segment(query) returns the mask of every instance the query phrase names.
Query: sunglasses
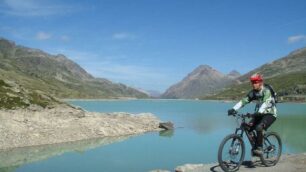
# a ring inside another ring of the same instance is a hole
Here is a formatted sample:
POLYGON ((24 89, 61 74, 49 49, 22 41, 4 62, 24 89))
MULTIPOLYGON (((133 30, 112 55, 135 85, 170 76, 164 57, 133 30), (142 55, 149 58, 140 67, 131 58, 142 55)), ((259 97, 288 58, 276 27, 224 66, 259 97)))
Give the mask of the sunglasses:
POLYGON ((252 84, 255 84, 262 83, 262 81, 251 81, 252 84))

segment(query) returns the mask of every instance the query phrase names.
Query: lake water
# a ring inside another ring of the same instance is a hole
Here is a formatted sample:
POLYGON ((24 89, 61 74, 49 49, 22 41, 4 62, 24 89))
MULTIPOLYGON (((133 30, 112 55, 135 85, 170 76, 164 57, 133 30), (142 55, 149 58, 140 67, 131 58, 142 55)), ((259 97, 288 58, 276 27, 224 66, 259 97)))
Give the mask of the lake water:
MULTIPOLYGON (((89 111, 110 112, 128 112, 133 113, 150 112, 156 115, 163 121, 172 121, 175 125, 176 129, 172 132, 154 132, 128 138, 118 138, 100 139, 60 145, 56 145, 45 147, 36 147, 23 149, 19 149, 10 152, 0 153, 0 158, 4 159, 8 162, 0 162, 0 171, 24 171, 28 172, 43 171, 53 171, 62 172, 71 171, 78 172, 76 171, 137 172, 149 171, 155 169, 165 169, 172 170, 177 166, 189 163, 209 163, 217 161, 217 153, 219 144, 224 137, 234 131, 236 124, 233 117, 228 117, 226 113, 228 109, 232 107, 235 103, 228 103, 213 101, 171 100, 117 100, 115 101, 70 101, 70 103, 81 107, 89 111)), ((306 104, 283 103, 285 104, 278 104, 278 119, 270 129, 279 133, 283 142, 283 153, 295 153, 306 152, 306 104)), ((241 112, 252 112, 255 105, 251 104, 244 108, 241 112)))

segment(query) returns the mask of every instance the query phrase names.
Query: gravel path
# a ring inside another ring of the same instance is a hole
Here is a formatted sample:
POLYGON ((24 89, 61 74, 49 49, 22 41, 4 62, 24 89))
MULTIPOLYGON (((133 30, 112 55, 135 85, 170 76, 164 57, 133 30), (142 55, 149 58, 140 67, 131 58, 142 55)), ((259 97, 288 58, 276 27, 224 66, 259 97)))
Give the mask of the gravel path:
MULTIPOLYGON (((304 154, 290 155, 282 155, 281 159, 277 165, 272 167, 266 167, 262 165, 260 161, 255 159, 255 160, 252 167, 251 162, 244 162, 242 166, 240 167, 239 172, 306 172, 306 153, 302 153, 304 154)), ((218 164, 187 164, 176 168, 175 172, 222 172, 222 170, 218 164)))

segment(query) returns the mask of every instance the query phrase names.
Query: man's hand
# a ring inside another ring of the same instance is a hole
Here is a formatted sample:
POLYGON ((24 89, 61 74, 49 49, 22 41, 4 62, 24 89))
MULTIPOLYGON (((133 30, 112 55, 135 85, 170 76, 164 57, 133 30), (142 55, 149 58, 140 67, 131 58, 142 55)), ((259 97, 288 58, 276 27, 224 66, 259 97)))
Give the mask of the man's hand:
POLYGON ((246 115, 247 118, 250 118, 254 117, 254 114, 248 113, 246 115))
POLYGON ((233 109, 229 109, 228 112, 228 116, 237 114, 237 111, 236 110, 232 108, 233 109))

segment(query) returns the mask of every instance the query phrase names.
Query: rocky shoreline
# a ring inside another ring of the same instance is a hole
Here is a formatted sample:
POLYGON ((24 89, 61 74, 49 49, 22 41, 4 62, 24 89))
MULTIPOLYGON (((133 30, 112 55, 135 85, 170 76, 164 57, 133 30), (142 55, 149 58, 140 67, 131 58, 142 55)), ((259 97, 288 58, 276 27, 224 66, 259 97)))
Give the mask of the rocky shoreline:
MULTIPOLYGON (((267 167, 261 164, 259 158, 253 159, 251 163, 251 161, 244 161, 242 165, 239 170, 239 172, 301 172, 305 171, 306 167, 306 153, 300 153, 302 154, 288 155, 282 155, 280 161, 276 165, 271 167, 267 167)), ((223 171, 220 166, 216 163, 213 163, 209 164, 187 164, 180 166, 176 167, 173 171, 174 172, 223 172, 223 171)), ((170 172, 172 171, 166 170, 154 170, 150 172, 170 172)))
POLYGON ((11 110, 0 110, 0 150, 6 150, 21 147, 45 145, 69 142, 89 139, 111 137, 126 136, 139 134, 151 131, 160 131, 159 126, 160 120, 152 114, 148 113, 144 113, 135 115, 123 112, 109 113, 87 112, 79 108, 76 108, 65 105, 61 105, 50 109, 34 108, 11 110))

